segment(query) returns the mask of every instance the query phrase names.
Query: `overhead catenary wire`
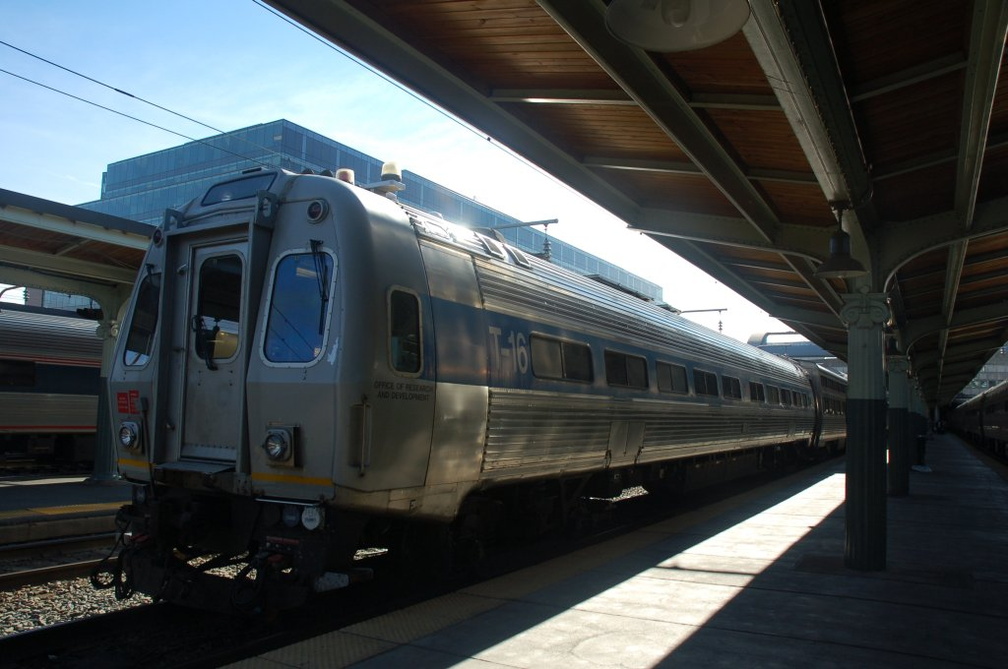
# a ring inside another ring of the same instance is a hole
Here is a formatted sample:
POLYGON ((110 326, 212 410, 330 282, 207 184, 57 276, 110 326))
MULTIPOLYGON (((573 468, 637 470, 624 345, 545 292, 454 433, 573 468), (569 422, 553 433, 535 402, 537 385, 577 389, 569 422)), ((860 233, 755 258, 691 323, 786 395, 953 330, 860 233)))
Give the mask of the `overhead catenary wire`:
POLYGON ((340 55, 348 59, 392 86, 456 124, 465 130, 490 143, 496 148, 555 184, 573 194, 583 197, 576 189, 519 153, 444 109, 360 58, 332 43, 297 21, 259 0, 252 0, 256 5, 340 55))
POLYGON ((186 120, 221 134, 225 132, 208 124, 119 88, 55 62, 0 39, 0 44, 35 59, 108 89, 186 120))
MULTIPOLYGON (((495 147, 567 190, 575 192, 570 186, 508 147, 498 142, 478 129, 448 112, 359 58, 330 42, 284 14, 258 0, 253 3, 338 54, 344 57, 473 134, 492 143, 495 147)), ((210 130, 221 135, 228 132, 86 74, 80 72, 0 39, 0 44, 18 52, 117 93, 210 130)), ((268 163, 212 144, 205 139, 197 139, 185 134, 125 113, 6 70, 1 72, 49 90, 188 140, 204 144, 265 167, 272 167, 268 163)), ((282 157, 279 152, 242 138, 244 142, 260 150, 282 157)))
MULTIPOLYGON (((573 193, 578 194, 573 188, 531 161, 428 100, 364 61, 327 40, 275 9, 257 0, 253 0, 256 5, 340 55, 356 64, 474 135, 491 143, 497 148, 561 187, 573 193)), ((0 72, 56 93, 171 134, 189 141, 196 142, 264 167, 275 167, 271 164, 245 154, 224 148, 212 142, 212 138, 195 138, 184 133, 118 110, 7 70, 0 68, 0 72)), ((118 87, 43 57, 1 39, 0 44, 34 59, 122 95, 222 135, 228 132, 149 100, 118 87)), ((283 154, 273 149, 262 146, 245 138, 240 138, 243 143, 281 159, 283 154)))
POLYGON ((0 72, 56 93, 95 107, 177 136, 190 141, 201 143, 244 160, 250 160, 264 166, 269 166, 268 163, 229 150, 211 143, 208 139, 199 139, 126 113, 87 99, 4 69, 0 67, 0 72))
MULTIPOLYGON (((232 151, 212 143, 209 138, 200 139, 126 113, 13 72, 0 68, 0 72, 37 86, 157 129, 191 141, 207 145, 222 152, 242 159, 251 161, 265 167, 270 167, 270 164, 247 155, 232 151)), ((46 64, 147 105, 208 129, 220 135, 227 134, 227 132, 194 118, 95 78, 21 48, 1 39, 0 44, 46 64)), ((279 152, 242 138, 244 142, 257 149, 281 157, 279 152)))

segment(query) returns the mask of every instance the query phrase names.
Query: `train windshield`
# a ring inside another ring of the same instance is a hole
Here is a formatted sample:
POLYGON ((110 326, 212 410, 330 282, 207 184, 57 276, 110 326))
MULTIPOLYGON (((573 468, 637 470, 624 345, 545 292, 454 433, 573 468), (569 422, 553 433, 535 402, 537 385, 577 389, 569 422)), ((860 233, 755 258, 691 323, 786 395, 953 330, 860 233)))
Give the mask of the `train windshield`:
POLYGON ((328 253, 318 250, 310 253, 297 253, 284 256, 278 263, 276 267, 265 333, 263 354, 268 361, 276 363, 308 363, 317 359, 323 350, 329 309, 332 280, 334 276, 334 259, 328 253))
POLYGON ((201 202, 202 206, 207 206, 224 202, 252 198, 260 191, 269 189, 276 176, 276 173, 264 173, 214 185, 207 192, 201 202))
POLYGON ((129 366, 140 366, 146 364, 149 359, 153 345, 158 318, 160 286, 160 275, 147 274, 143 279, 139 288, 126 342, 124 354, 124 363, 129 366))

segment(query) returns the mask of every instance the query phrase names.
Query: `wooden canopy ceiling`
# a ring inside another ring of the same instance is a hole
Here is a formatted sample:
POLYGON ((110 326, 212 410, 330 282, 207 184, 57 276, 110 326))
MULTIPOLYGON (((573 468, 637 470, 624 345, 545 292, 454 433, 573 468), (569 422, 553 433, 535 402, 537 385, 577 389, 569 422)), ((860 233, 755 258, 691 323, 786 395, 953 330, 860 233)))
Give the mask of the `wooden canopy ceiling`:
POLYGON ((840 315, 846 293, 886 293, 891 303, 893 344, 911 359, 911 370, 930 406, 947 404, 1008 337, 1008 82, 999 81, 1008 21, 1006 2, 929 0, 750 1, 751 16, 741 32, 719 44, 694 52, 650 53, 619 41, 606 30, 602 0, 268 0, 278 9, 526 157, 823 347, 845 358, 848 336, 840 315), (842 223, 853 239, 854 255, 870 272, 856 279, 825 279, 814 276, 837 226, 836 207, 847 207, 842 223))
POLYGON ((0 282, 58 292, 86 295, 99 302, 107 320, 117 320, 119 308, 128 298, 150 240, 151 227, 138 222, 6 190, 0 188, 0 282))

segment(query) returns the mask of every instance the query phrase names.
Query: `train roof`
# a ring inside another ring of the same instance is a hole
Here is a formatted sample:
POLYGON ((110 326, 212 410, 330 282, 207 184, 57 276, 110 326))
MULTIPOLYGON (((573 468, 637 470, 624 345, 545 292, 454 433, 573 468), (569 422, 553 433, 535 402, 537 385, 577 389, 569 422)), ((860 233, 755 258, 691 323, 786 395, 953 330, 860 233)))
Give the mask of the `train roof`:
POLYGON ((805 374, 797 363, 749 345, 695 323, 651 301, 590 277, 573 272, 515 248, 504 242, 480 231, 454 223, 403 204, 403 208, 413 224, 418 236, 459 248, 471 254, 513 266, 518 271, 526 272, 551 285, 555 290, 571 293, 592 301, 602 309, 619 314, 624 334, 636 335, 642 339, 671 344, 688 351, 696 358, 726 367, 746 366, 770 377, 799 379, 805 374))
POLYGON ((1008 379, 997 384, 966 400, 954 408, 955 411, 961 411, 979 408, 984 406, 988 403, 994 401, 998 401, 1003 398, 1008 398, 1008 379))
POLYGON ((101 365, 103 344, 96 334, 98 323, 92 320, 70 315, 58 315, 48 310, 40 311, 4 304, 0 309, 0 357, 89 366, 101 365))
MULTIPOLYGON (((766 378, 801 382, 807 371, 793 361, 756 348, 688 320, 651 301, 558 266, 513 247, 497 238, 467 226, 450 222, 438 214, 427 212, 398 201, 394 194, 405 187, 394 173, 387 174, 383 167, 382 181, 372 184, 357 184, 351 178, 343 178, 344 169, 335 174, 307 175, 281 170, 267 171, 282 175, 286 181, 304 177, 332 179, 349 188, 366 209, 386 216, 396 206, 403 216, 395 217, 404 224, 413 226, 416 236, 459 249, 492 262, 502 263, 536 278, 551 290, 596 304, 600 313, 608 314, 610 323, 617 323, 620 329, 617 335, 681 350, 694 359, 726 370, 746 369, 766 378)), ((210 190, 254 177, 250 169, 237 178, 214 186, 210 190)), ((271 190, 276 190, 280 184, 272 182, 271 190)), ((267 172, 256 170, 256 177, 267 172)))

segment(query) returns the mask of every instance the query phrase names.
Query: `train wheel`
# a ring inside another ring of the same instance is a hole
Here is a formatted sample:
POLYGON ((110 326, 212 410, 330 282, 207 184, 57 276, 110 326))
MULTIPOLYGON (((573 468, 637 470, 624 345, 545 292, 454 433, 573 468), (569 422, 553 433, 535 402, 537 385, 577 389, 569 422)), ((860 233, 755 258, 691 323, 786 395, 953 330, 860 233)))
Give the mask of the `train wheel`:
POLYGON ((389 556, 393 562, 396 573, 403 576, 445 579, 454 572, 454 545, 450 526, 442 523, 414 522, 405 524, 396 532, 389 548, 389 556))

